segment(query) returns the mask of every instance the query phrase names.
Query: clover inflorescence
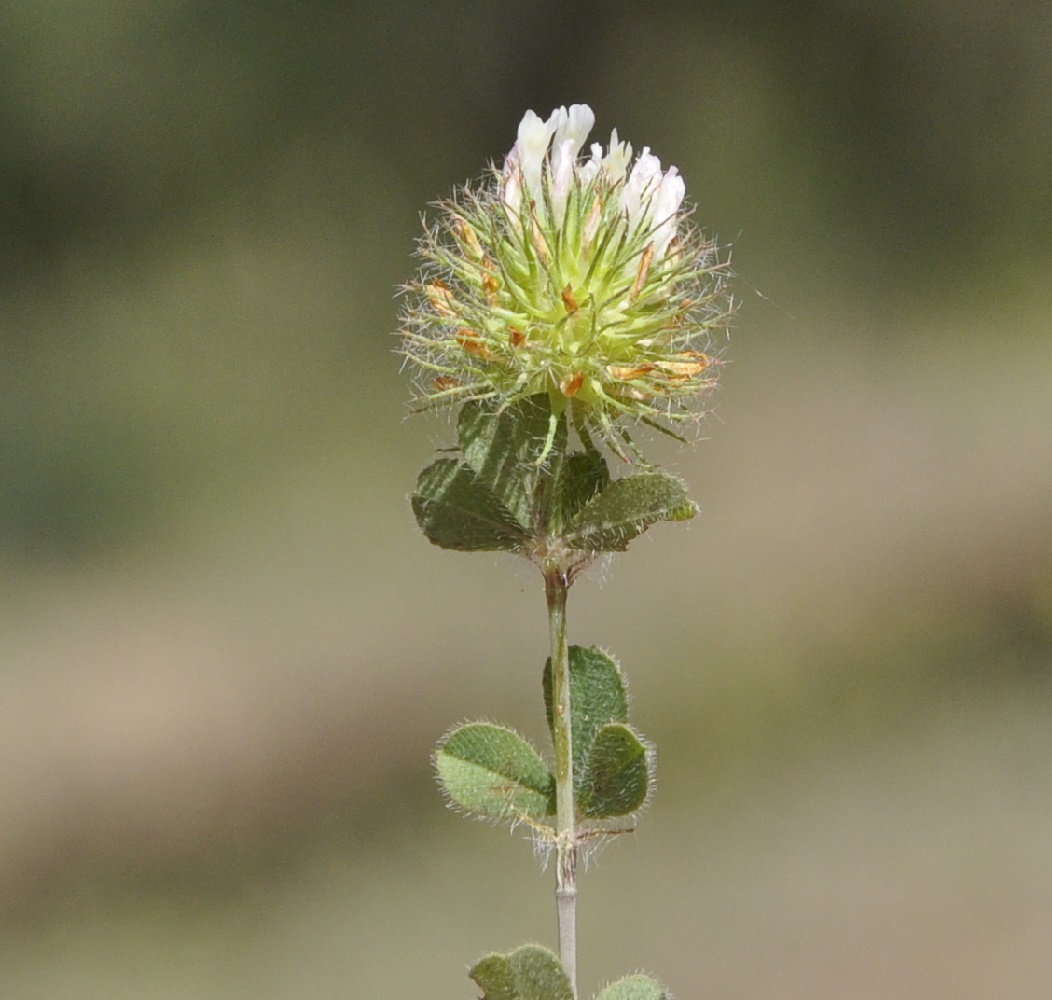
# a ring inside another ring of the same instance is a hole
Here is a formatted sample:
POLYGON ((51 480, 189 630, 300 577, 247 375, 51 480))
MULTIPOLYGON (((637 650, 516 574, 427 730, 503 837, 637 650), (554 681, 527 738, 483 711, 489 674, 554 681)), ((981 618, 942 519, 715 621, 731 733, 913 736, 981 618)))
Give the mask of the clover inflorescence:
POLYGON ((606 151, 596 142, 587 157, 579 156, 595 117, 585 104, 555 110, 546 122, 528 111, 501 169, 493 168, 478 185, 468 185, 438 206, 438 217, 426 227, 417 252, 423 261, 419 278, 407 287, 401 350, 417 371, 417 402, 423 407, 476 400, 501 408, 530 396, 547 393, 554 417, 567 414, 584 440, 593 432, 621 458, 636 450, 627 428, 640 421, 668 431, 704 412, 702 404, 716 386, 719 362, 712 352, 712 333, 726 329, 735 306, 728 289, 729 267, 715 243, 703 236, 684 207, 685 185, 675 166, 665 170, 647 147, 632 161, 632 148, 613 132, 606 151))

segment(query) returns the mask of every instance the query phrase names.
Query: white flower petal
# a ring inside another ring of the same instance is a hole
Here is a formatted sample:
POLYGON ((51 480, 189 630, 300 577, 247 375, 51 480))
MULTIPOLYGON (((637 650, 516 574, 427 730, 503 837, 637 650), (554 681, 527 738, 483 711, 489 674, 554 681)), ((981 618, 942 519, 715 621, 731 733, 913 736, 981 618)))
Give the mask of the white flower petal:
POLYGON ((578 166, 577 173, 583 187, 590 185, 603 167, 603 156, 601 144, 596 143, 591 145, 591 158, 578 166))
POLYGON ((563 106, 553 110, 546 122, 545 125, 549 139, 561 127, 568 117, 568 113, 566 108, 563 106))
POLYGON ((522 183, 530 198, 540 203, 541 185, 544 160, 554 128, 552 122, 553 115, 546 124, 531 110, 526 113, 520 123, 515 149, 517 153, 522 183))
POLYGON ((561 225, 564 219, 566 202, 577 165, 577 157, 594 122, 594 115, 588 105, 572 105, 568 113, 563 107, 558 110, 558 118, 552 141, 551 164, 551 200, 556 222, 561 225))
POLYGON ((632 168, 622 194, 622 202, 628 219, 630 232, 644 225, 649 204, 661 176, 660 160, 649 152, 649 147, 644 147, 632 168))
POLYGON ((676 231, 686 187, 675 166, 663 172, 660 161, 646 146, 632 164, 632 145, 619 140, 616 129, 612 131, 605 156, 601 143, 590 146, 590 158, 580 163, 579 156, 596 117, 587 104, 555 108, 545 121, 531 110, 526 112, 519 125, 517 141, 505 159, 501 197, 514 217, 522 212, 524 199, 533 204, 539 217, 544 221, 550 204, 556 225, 563 225, 570 190, 575 180, 583 186, 593 183, 601 173, 611 186, 621 185, 620 201, 627 220, 630 234, 651 232, 657 257, 663 256, 676 231))
POLYGON ((518 216, 521 206, 521 172, 519 164, 518 148, 517 143, 506 156, 502 175, 501 198, 509 210, 513 218, 518 216))
POLYGON ((594 114, 588 105, 576 104, 571 106, 568 112, 560 108, 561 119, 554 134, 553 143, 553 149, 563 147, 569 139, 572 143, 570 147, 571 155, 575 160, 594 124, 595 118, 594 114))
POLYGON ((628 164, 631 158, 632 148, 630 144, 618 141, 616 129, 612 130, 608 154, 602 161, 603 168, 611 182, 617 183, 623 180, 626 174, 628 164))
POLYGON ((561 226, 564 220, 567 200, 574 175, 576 156, 572 148, 575 140, 568 138, 552 150, 552 168, 550 198, 556 223, 561 226))
POLYGON ((654 238, 656 256, 660 258, 675 234, 678 220, 678 212, 685 195, 685 184, 676 167, 671 166, 662 179, 651 201, 649 216, 651 224, 656 224, 657 228, 654 238))

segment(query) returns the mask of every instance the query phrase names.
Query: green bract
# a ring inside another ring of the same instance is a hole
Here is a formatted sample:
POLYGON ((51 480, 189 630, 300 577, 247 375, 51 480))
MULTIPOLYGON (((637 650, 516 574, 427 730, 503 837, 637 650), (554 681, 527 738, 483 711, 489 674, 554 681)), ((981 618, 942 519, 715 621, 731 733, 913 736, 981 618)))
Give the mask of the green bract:
POLYGON ((717 361, 709 352, 711 332, 726 327, 734 306, 727 289, 728 268, 714 243, 703 238, 683 208, 684 184, 675 167, 664 170, 647 148, 631 163, 632 149, 613 134, 606 153, 595 143, 588 159, 578 156, 595 117, 586 105, 557 109, 546 123, 529 111, 503 167, 438 206, 439 214, 420 241, 421 275, 410 287, 403 317, 403 353, 418 368, 418 401, 425 406, 484 399, 499 408, 526 397, 547 393, 555 420, 566 411, 580 434, 597 433, 613 451, 625 458, 626 424, 641 421, 667 430, 701 412, 698 405, 716 385, 717 361))
POLYGON ((698 512, 680 479, 653 469, 611 481, 607 463, 596 449, 565 454, 567 435, 565 420, 558 417, 546 443, 545 430, 552 420, 548 397, 540 395, 493 412, 486 403, 472 402, 462 407, 457 423, 462 460, 445 456, 422 470, 411 498, 412 509, 425 536, 439 547, 463 551, 510 551, 534 561, 543 571, 559 570, 571 580, 600 553, 624 551, 632 541, 657 522, 690 520, 698 512), (546 462, 538 462, 548 448, 546 462))

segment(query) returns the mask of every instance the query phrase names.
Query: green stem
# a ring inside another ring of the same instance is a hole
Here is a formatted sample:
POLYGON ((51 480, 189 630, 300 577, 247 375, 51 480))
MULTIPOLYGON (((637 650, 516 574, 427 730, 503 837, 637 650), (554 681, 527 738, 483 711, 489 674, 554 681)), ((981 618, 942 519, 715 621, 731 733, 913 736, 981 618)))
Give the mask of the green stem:
POLYGON ((557 803, 557 833, 556 898, 559 933, 560 958, 577 997, 576 958, 576 867, 577 863, 569 659, 566 637, 566 601, 571 580, 564 568, 547 569, 545 579, 551 649, 552 717, 557 803))

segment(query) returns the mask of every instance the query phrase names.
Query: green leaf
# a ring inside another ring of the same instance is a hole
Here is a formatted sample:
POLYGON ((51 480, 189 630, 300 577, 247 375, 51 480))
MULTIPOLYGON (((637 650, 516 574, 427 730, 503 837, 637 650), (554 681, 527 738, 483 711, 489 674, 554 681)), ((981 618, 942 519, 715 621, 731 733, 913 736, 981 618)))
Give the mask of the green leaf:
POLYGON ((628 815, 640 809, 646 800, 651 778, 646 746, 631 728, 622 724, 609 724, 600 729, 590 747, 581 782, 579 806, 583 814, 592 819, 603 819, 628 815))
MULTIPOLYGON (((591 745, 600 729, 607 724, 628 722, 628 699, 624 680, 618 665, 612 657, 595 647, 570 646, 568 650, 570 678, 571 721, 573 737, 573 772, 576 787, 580 787, 591 745)), ((549 730, 552 731, 552 689, 551 658, 546 663, 543 678, 543 687, 549 730)))
POLYGON ((548 534, 552 536, 561 536, 565 528, 588 502, 609 484, 610 478, 606 462, 596 450, 569 454, 553 473, 549 482, 545 483, 547 490, 544 519, 548 534))
POLYGON ((533 944, 521 947, 506 955, 494 954, 484 957, 469 972, 469 976, 483 991, 482 1000, 574 1000, 572 985, 557 956, 547 949, 533 944))
POLYGON ((515 820, 524 817, 538 820, 555 813, 555 780, 536 751, 515 731, 489 723, 471 723, 454 729, 441 741, 434 757, 440 783, 451 801, 468 811, 484 817, 515 820))
POLYGON ((525 536, 515 519, 487 488, 479 483, 471 469, 452 459, 442 459, 423 469, 410 502, 422 532, 434 544, 444 548, 462 551, 515 550, 521 547, 525 536))
POLYGON ((698 509, 687 495, 685 485, 679 480, 662 472, 650 472, 621 478, 612 482, 584 506, 568 526, 569 542, 574 548, 597 552, 625 550, 630 541, 656 522, 686 520, 695 516, 698 509))
POLYGON ((559 418, 554 429, 554 440, 548 443, 548 436, 552 429, 552 413, 547 395, 542 394, 521 401, 498 412, 479 402, 466 403, 462 408, 458 422, 458 436, 464 459, 482 485, 503 504, 523 531, 533 533, 534 492, 542 469, 538 464, 550 443, 548 454, 561 457, 565 450, 567 433, 565 418, 559 418))
POLYGON ((631 975, 607 986, 596 996, 595 1000, 666 1000, 667 994, 663 987, 653 978, 643 975, 631 975))

